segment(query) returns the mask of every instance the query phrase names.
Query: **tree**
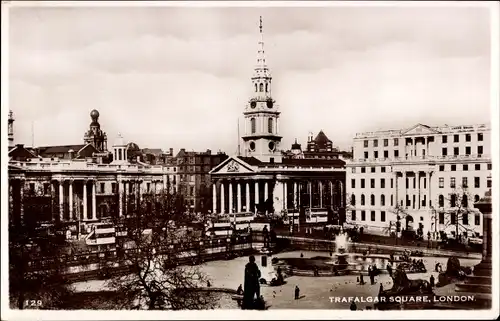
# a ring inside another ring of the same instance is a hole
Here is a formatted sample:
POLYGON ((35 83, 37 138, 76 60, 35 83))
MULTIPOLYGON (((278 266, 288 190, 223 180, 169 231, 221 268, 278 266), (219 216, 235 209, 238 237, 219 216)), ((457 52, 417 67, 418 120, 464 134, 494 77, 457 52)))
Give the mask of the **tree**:
POLYGON ((119 222, 125 235, 120 242, 120 248, 117 255, 119 264, 130 267, 130 274, 114 278, 108 281, 108 285, 130 298, 127 304, 129 308, 148 309, 199 309, 213 307, 215 301, 208 292, 202 292, 198 290, 207 284, 208 278, 196 266, 178 265, 179 261, 185 259, 185 254, 198 250, 201 245, 201 236, 187 227, 189 220, 185 214, 183 204, 176 196, 166 192, 155 196, 154 209, 150 210, 143 200, 126 219, 119 222))
MULTIPOLYGON (((71 288, 69 282, 63 275, 65 266, 59 259, 69 245, 63 232, 63 224, 57 223, 44 227, 41 223, 31 219, 27 219, 22 222, 14 223, 9 225, 9 297, 11 306, 20 309, 28 308, 59 309, 64 308, 65 300, 71 293, 71 288)), ((24 204, 24 213, 26 217, 34 217, 32 212, 49 211, 59 212, 57 207, 51 208, 52 204, 38 204, 35 199, 27 198, 24 204)))

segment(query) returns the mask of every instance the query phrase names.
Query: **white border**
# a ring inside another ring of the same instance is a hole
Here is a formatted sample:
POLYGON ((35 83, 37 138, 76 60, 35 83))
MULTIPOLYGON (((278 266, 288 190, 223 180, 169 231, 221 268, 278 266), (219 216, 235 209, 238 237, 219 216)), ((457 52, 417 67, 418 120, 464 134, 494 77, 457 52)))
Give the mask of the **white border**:
MULTIPOLYGON (((275 319, 279 318, 294 319, 330 319, 334 318, 371 319, 493 319, 499 316, 499 268, 498 264, 499 242, 499 228, 498 219, 499 200, 498 196, 499 184, 499 145, 500 94, 499 67, 500 54, 499 45, 500 34, 499 11, 499 3, 495 1, 485 1, 449 2, 445 1, 427 2, 381 2, 370 1, 360 2, 286 1, 223 1, 217 2, 205 1, 184 2, 180 1, 164 2, 138 1, 124 2, 90 1, 84 2, 64 1, 30 2, 2 2, 2 35, 1 96, 2 116, 8 115, 8 11, 10 7, 50 6, 65 7, 139 7, 150 6, 159 7, 172 6, 195 7, 319 7, 329 6, 356 7, 360 6, 381 7, 482 7, 489 8, 491 13, 491 111, 493 171, 492 169, 494 221, 493 227, 493 286, 493 309, 483 311, 455 311, 451 310, 413 311, 384 311, 383 317, 380 311, 360 311, 354 312, 346 310, 286 310, 250 311, 230 310, 188 311, 175 312, 169 311, 152 312, 146 311, 66 311, 9 310, 8 297, 8 251, 3 249, 8 247, 7 227, 8 223, 7 215, 8 211, 7 203, 8 179, 6 174, 8 162, 6 148, 2 151, 1 162, 2 166, 1 225, 2 230, 1 237, 2 243, 1 260, 2 264, 1 301, 2 320, 40 320, 44 319, 59 320, 94 320, 117 319, 127 320, 136 319, 209 319, 275 319)), ((7 126, 6 117, 2 117, 1 130, 2 143, 7 141, 7 126)))

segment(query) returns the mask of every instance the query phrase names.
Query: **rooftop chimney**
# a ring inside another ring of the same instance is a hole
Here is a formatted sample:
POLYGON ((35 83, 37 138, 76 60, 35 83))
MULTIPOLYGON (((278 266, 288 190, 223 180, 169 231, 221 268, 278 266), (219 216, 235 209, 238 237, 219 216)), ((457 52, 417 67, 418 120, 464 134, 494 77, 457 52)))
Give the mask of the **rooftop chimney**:
POLYGON ((169 152, 172 157, 173 155, 173 148, 169 148, 169 152))

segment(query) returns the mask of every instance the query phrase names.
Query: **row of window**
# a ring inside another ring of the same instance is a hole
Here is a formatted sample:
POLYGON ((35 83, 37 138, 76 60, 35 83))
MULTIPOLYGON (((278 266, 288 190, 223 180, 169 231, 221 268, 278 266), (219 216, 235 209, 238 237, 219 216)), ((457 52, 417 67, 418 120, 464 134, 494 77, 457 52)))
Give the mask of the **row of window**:
MULTIPOLYGON (((481 164, 474 164, 474 170, 479 171, 482 169, 481 166, 481 164)), ((462 170, 465 171, 469 171, 469 164, 463 164, 462 166, 462 170)), ((455 164, 450 164, 450 170, 452 171, 456 171, 457 169, 457 165, 455 164)), ((445 171, 446 167, 446 165, 439 165, 439 171, 445 171)), ((493 164, 489 163, 487 165, 487 170, 492 170, 492 165, 493 164)))
MULTIPOLYGON (((469 208, 468 197, 465 193, 461 195, 452 193, 454 194, 450 194, 448 201, 451 208, 456 207, 460 204, 464 208, 469 208)), ((417 204, 416 195, 413 195, 413 202, 411 202, 410 195, 406 195, 406 206, 413 207, 417 204)), ((442 208, 445 206, 445 199, 442 194, 438 196, 438 206, 442 208)), ((380 206, 386 206, 386 197, 383 193, 380 197, 380 206)), ((376 199, 375 195, 371 194, 370 197, 370 206, 376 206, 376 199)), ((360 206, 365 206, 366 204, 365 195, 361 193, 360 198, 360 206)), ((351 195, 350 203, 352 206, 356 206, 356 195, 351 195)), ((422 195, 422 206, 426 206, 426 195, 422 195)), ((390 206, 394 206, 394 201, 392 193, 390 196, 390 206)), ((476 194, 474 197, 474 202, 478 202, 480 200, 480 196, 476 194)), ((403 203, 403 200, 400 201, 403 203)))
MULTIPOLYGON (((459 156, 460 154, 460 148, 458 147, 454 147, 453 150, 453 155, 455 156, 459 156)), ((484 150, 482 146, 477 146, 477 153, 478 155, 482 155, 484 150)), ((471 155, 471 147, 466 145, 465 150, 465 155, 471 155)), ((442 156, 448 156, 448 148, 444 147, 443 149, 442 147, 442 156)), ((383 154, 383 158, 387 159, 388 157, 389 159, 389 151, 384 149, 383 154)), ((373 158, 378 159, 379 157, 379 151, 374 151, 373 154, 373 158)), ((394 150, 393 154, 395 158, 399 158, 399 150, 394 150)), ((368 159, 369 157, 369 152, 365 150, 364 155, 364 159, 368 159)), ((422 156, 425 157, 425 149, 422 149, 422 156)))
MULTIPOLYGON (((386 206, 386 198, 384 194, 380 195, 380 206, 386 206)), ((350 201, 352 206, 355 206, 356 204, 356 195, 352 194, 354 195, 351 195, 351 199, 350 201)), ((370 204, 371 206, 375 206, 375 195, 371 194, 373 195, 370 195, 370 204)), ((360 199, 361 197, 360 204, 362 206, 366 205, 365 202, 365 195, 363 194, 361 194, 360 199)), ((393 196, 394 195, 390 195, 390 206, 393 206, 394 201, 393 196)))
POLYGON ((264 92, 265 89, 265 92, 268 92, 269 86, 268 88, 268 83, 264 84, 263 83, 257 84, 256 82, 255 87, 255 92, 264 92))
MULTIPOLYGON (((106 183, 102 182, 97 185, 97 193, 104 194, 106 193, 106 183)), ((43 183, 43 195, 48 195, 52 192, 51 191, 50 183, 43 183)), ((111 193, 114 194, 118 193, 117 184, 116 182, 112 182, 111 185, 111 193)), ((29 187, 28 192, 31 194, 35 194, 35 183, 29 183, 29 187)), ((146 182, 146 192, 148 193, 152 191, 152 185, 150 182, 146 182)), ((129 183, 129 192, 130 194, 133 190, 133 185, 129 183)), ((175 176, 174 179, 173 184, 175 184, 175 176)))
MULTIPOLYGON (((386 186, 385 182, 386 182, 385 178, 381 178, 380 181, 380 187, 378 188, 387 188, 384 186, 386 186)), ((370 188, 376 188, 375 179, 373 178, 371 179, 370 180, 370 188)), ((365 179, 360 179, 360 188, 365 188, 365 179)), ((356 188, 356 179, 351 179, 351 186, 352 188, 356 188)), ((427 187, 427 178, 423 177, 423 188, 426 189, 427 187)), ((409 189, 410 183, 410 178, 406 177, 406 189, 409 189)), ((417 186, 417 179, 413 178, 413 188, 415 189, 417 186)), ((392 178, 390 180, 390 188, 394 188, 394 182, 392 178)))
MULTIPOLYGON (((274 119, 272 118, 268 118, 268 133, 273 133, 274 121, 274 119)), ((254 134, 256 133, 256 120, 255 118, 251 118, 250 120, 251 126, 251 133, 254 134)))
MULTIPOLYGON (((461 219, 463 225, 469 225, 469 214, 463 215, 458 215, 455 213, 448 214, 449 222, 445 222, 445 212, 440 212, 438 216, 438 224, 444 224, 449 223, 449 225, 455 225, 457 221, 461 219)), ((474 225, 479 227, 480 223, 480 215, 475 213, 474 218, 474 225)), ((380 211, 380 222, 386 222, 386 211, 380 211)), ((351 221, 357 221, 358 219, 357 215, 357 211, 353 210, 351 213, 351 221)), ((366 211, 362 210, 360 212, 360 221, 366 221, 366 211)), ((376 211, 370 211, 370 219, 372 222, 376 221, 376 211)))
MULTIPOLYGON (((381 211, 380 214, 380 220, 381 222, 385 222, 386 220, 386 213, 385 211, 381 211)), ((352 221, 356 221, 357 219, 357 211, 353 210, 351 213, 351 219, 352 221)), ((366 221, 366 211, 362 210, 361 212, 360 210, 361 218, 360 216, 361 221, 366 221)), ((370 217, 371 221, 376 221, 376 211, 370 211, 371 215, 370 217)))
MULTIPOLYGON (((460 135, 458 134, 454 134, 453 137, 453 142, 456 143, 460 142, 460 135)), ((484 138, 483 133, 477 133, 477 141, 483 141, 484 138)), ((442 135, 441 139, 442 143, 448 143, 448 135, 442 135)), ((399 146, 399 139, 401 138, 393 138, 393 146, 399 146)), ((471 134, 465 134, 465 141, 470 143, 471 139, 471 134)), ((383 139, 383 146, 385 147, 389 146, 389 139, 383 139)), ((377 147, 379 146, 378 141, 379 143, 378 139, 374 139, 373 142, 373 147, 377 147)), ((369 147, 369 140, 364 140, 364 146, 365 148, 369 147)))
MULTIPOLYGON (((474 177, 474 188, 480 188, 481 183, 480 185, 481 178, 479 177, 474 177)), ((450 188, 456 188, 456 178, 454 177, 450 177, 450 188)), ((462 187, 464 188, 468 188, 468 177, 462 177, 462 187)), ((439 188, 444 188, 444 177, 439 177, 439 188)), ((486 184, 487 188, 491 188, 492 186, 491 179, 487 179, 486 184)))
MULTIPOLYGON (((386 167, 384 166, 380 166, 380 171, 381 173, 385 173, 386 171, 386 167)), ((366 167, 360 167, 361 174, 362 173, 366 173, 366 167)), ((375 173, 376 171, 376 167, 371 167, 370 169, 371 173, 375 173)), ((352 173, 356 173, 356 167, 352 167, 352 173)))

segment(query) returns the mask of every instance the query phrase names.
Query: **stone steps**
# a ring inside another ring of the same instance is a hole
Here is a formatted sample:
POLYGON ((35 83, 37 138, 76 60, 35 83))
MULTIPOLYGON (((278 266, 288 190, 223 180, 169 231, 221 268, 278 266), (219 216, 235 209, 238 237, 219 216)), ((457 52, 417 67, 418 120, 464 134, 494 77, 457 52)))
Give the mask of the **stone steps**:
POLYGON ((492 288, 491 284, 485 284, 465 283, 460 283, 455 285, 455 289, 458 293, 459 292, 483 293, 490 294, 492 293, 492 288))
POLYGON ((492 283, 492 278, 487 276, 480 276, 475 275, 471 276, 467 276, 466 280, 465 278, 465 283, 474 284, 478 284, 491 285, 492 283))

